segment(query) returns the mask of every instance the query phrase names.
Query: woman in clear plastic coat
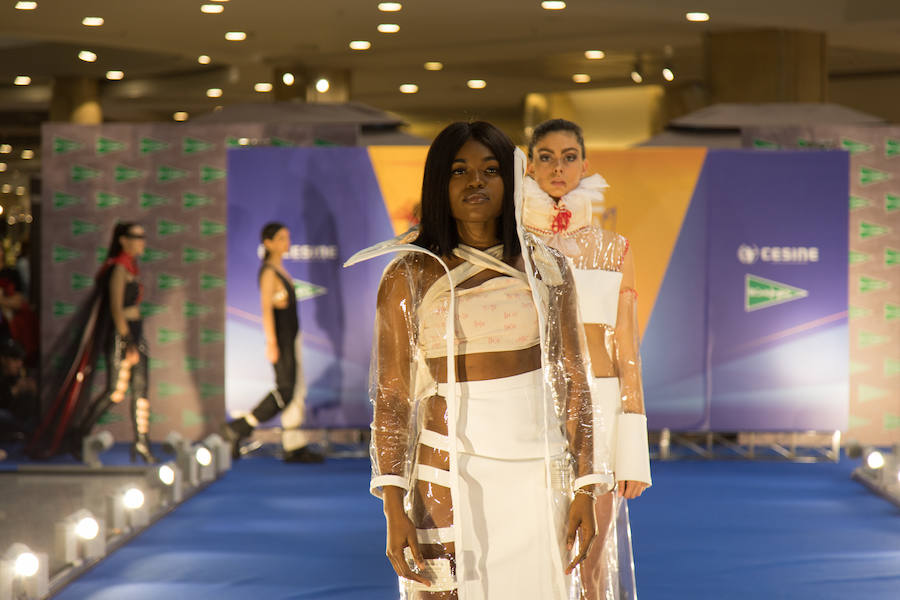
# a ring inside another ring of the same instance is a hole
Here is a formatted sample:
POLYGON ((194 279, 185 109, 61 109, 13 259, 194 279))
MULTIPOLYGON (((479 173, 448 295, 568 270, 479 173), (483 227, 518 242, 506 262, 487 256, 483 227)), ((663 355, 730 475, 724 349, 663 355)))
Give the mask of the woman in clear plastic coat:
MULTIPOLYGON (((570 263, 576 284, 579 305, 592 365, 592 394, 596 418, 608 424, 604 441, 613 464, 617 482, 617 516, 606 535, 607 543, 593 546, 585 562, 583 576, 587 599, 636 598, 626 499, 637 498, 651 484, 646 419, 643 400, 636 305, 637 298, 633 253, 626 237, 592 224, 592 210, 603 205, 603 193, 608 185, 600 175, 585 176, 587 166, 582 131, 576 124, 562 119, 554 119, 536 126, 530 143, 528 174, 525 183, 524 225, 527 229, 564 254, 570 263)), ((607 507, 597 505, 598 518, 607 507)))
POLYGON ((517 226, 525 159, 504 134, 487 122, 453 123, 437 136, 427 155, 423 181, 421 226, 401 236, 356 254, 347 265, 393 251, 402 253, 386 267, 378 292, 370 393, 373 406, 371 491, 383 499, 387 530, 386 554, 400 578, 404 598, 479 600, 559 600, 582 597, 578 568, 595 536, 594 495, 611 510, 613 478, 603 451, 594 452, 588 368, 572 279, 563 256, 517 226))

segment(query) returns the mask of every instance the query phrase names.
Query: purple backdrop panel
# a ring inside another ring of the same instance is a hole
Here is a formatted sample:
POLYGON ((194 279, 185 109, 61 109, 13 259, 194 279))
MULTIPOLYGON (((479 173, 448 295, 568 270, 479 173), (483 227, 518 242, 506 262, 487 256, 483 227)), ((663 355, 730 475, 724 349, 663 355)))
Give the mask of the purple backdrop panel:
POLYGON ((372 419, 367 398, 367 380, 377 286, 387 258, 350 269, 341 268, 342 263, 357 250, 394 235, 367 152, 365 148, 250 148, 229 151, 226 349, 226 407, 231 414, 248 411, 274 386, 274 372, 265 359, 257 280, 259 267, 260 231, 269 220, 283 222, 291 231, 291 249, 283 263, 296 283, 303 340, 303 368, 307 388, 305 428, 366 427, 372 419))
POLYGON ((847 280, 848 246, 847 236, 848 156, 845 152, 797 152, 755 153, 751 151, 710 151, 705 172, 709 206, 708 350, 710 407, 709 428, 716 431, 753 430, 830 430, 846 428, 849 391, 848 382, 847 280))

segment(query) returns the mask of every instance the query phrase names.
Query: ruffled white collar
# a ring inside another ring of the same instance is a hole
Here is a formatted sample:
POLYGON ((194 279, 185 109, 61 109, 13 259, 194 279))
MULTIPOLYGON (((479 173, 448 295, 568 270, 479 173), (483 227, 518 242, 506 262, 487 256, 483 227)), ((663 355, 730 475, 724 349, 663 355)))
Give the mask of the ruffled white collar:
POLYGON ((604 200, 604 191, 609 187, 602 175, 596 174, 582 179, 577 187, 557 201, 542 190, 535 180, 529 176, 525 177, 524 192, 523 224, 529 230, 540 235, 568 235, 590 224, 594 205, 602 205, 604 200))

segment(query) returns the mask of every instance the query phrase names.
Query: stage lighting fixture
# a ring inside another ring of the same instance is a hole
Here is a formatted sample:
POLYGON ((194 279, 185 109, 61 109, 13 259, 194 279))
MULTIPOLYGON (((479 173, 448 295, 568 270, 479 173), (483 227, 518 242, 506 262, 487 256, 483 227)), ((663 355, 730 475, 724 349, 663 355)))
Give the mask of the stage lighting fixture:
POLYGON ((130 487, 122 494, 122 502, 126 509, 135 510, 142 508, 145 502, 145 498, 143 492, 139 489, 135 487, 130 487))
POLYGON ((147 480, 148 486, 160 490, 161 500, 164 504, 176 504, 182 501, 183 497, 183 488, 181 472, 174 462, 169 462, 159 466, 148 473, 147 480))
POLYGON ((438 71, 442 70, 444 66, 442 62, 436 61, 429 61, 424 64, 424 69, 431 71, 438 71))
POLYGON ((592 80, 589 74, 579 73, 575 73, 572 77, 573 82, 578 83, 588 83, 592 80))
POLYGON ((225 39, 229 41, 245 41, 247 36, 246 32, 238 31, 230 31, 225 33, 225 39))
POLYGON ((14 81, 14 85, 19 86, 26 86, 31 84, 32 80, 30 76, 19 75, 15 77, 14 81))
POLYGON ((864 453, 864 460, 867 467, 874 471, 883 468, 885 464, 885 457, 878 449, 867 449, 864 453))
POLYGON ((99 520, 88 510, 82 509, 70 515, 55 525, 55 559, 65 565, 79 564, 84 560, 100 559, 106 552, 106 539, 105 524, 99 520))
POLYGON ((710 15, 705 12, 688 12, 685 16, 686 20, 693 22, 706 22, 710 20, 710 15))
POLYGON ((377 26, 377 30, 381 33, 391 34, 399 32, 400 28, 398 24, 383 23, 377 26))
POLYGON ((0 556, 0 600, 38 599, 46 597, 49 592, 49 561, 46 553, 36 553, 23 543, 13 543, 4 555, 0 556))
POLYGON ((202 444, 212 453, 215 469, 217 474, 221 474, 231 469, 232 465, 231 445, 223 440, 220 435, 214 433, 203 439, 202 444))
POLYGON ((195 458, 199 464, 203 467, 210 466, 212 463, 212 455, 208 448, 204 446, 199 446, 195 452, 195 458))
POLYGON ((367 50, 371 48, 371 42, 364 40, 354 40, 349 43, 349 47, 354 50, 367 50))
POLYGON ((404 94, 414 94, 419 91, 418 84, 407 83, 399 85, 399 91, 404 94))
POLYGON ((289 72, 285 72, 282 76, 282 81, 284 85, 288 86, 292 86, 295 82, 295 78, 294 74, 289 72))
POLYGON ((662 74, 665 80, 670 82, 674 80, 675 76, 674 72, 670 66, 665 66, 662 71, 662 74))
POLYGON ((605 58, 605 52, 601 50, 588 50, 584 52, 585 58, 592 60, 599 60, 605 58))
POLYGON ((25 160, 29 160, 34 158, 34 151, 30 149, 23 149, 21 153, 21 158, 25 160))
POLYGON ((201 444, 197 444, 193 450, 193 460, 197 468, 198 477, 200 482, 208 483, 216 479, 216 468, 213 462, 213 456, 209 448, 201 444))
POLYGON ((861 459, 862 464, 854 470, 851 477, 885 499, 900 507, 900 444, 895 445, 890 452, 871 447, 861 448, 857 443, 851 443, 846 447, 847 457, 854 459, 861 459))
POLYGON ((98 468, 102 467, 102 462, 99 457, 100 454, 110 449, 114 443, 114 439, 112 435, 109 431, 104 430, 87 436, 82 441, 82 461, 89 467, 94 468, 98 468))
POLYGON ((173 485, 175 480, 175 470, 172 466, 168 464, 164 464, 159 467, 157 475, 160 482, 167 486, 173 485))
POLYGON ((35 10, 38 6, 38 2, 32 1, 20 0, 15 4, 15 9, 20 10, 35 10))
POLYGON ((182 122, 187 121, 189 117, 189 113, 182 111, 178 111, 173 114, 173 120, 180 122, 182 122))
POLYGON ((326 93, 330 88, 330 83, 328 79, 324 78, 319 78, 315 83, 315 88, 318 93, 326 93))
POLYGON ((272 91, 273 87, 272 83, 268 82, 259 82, 254 85, 254 91, 261 93, 267 93, 272 91))
POLYGON ((146 506, 144 494, 139 488, 130 485, 107 497, 107 522, 110 529, 115 532, 122 532, 129 528, 140 528, 149 524, 149 512, 146 506))
POLYGON ((173 430, 165 439, 163 443, 163 450, 170 454, 174 454, 176 458, 175 463, 185 484, 191 487, 196 487, 199 483, 199 466, 194 457, 191 443, 173 430))
POLYGON ((82 24, 85 26, 94 27, 102 26, 105 22, 103 17, 84 17, 82 20, 82 24))
POLYGON ((91 51, 87 50, 81 50, 78 55, 79 59, 85 62, 95 62, 97 59, 97 54, 91 51))
POLYGON ((487 84, 485 80, 477 79, 472 79, 467 81, 467 86, 471 89, 484 89, 487 84))
POLYGON ((110 70, 106 72, 106 79, 111 80, 117 81, 123 79, 125 75, 122 70, 110 70))
POLYGON ((198 60, 199 65, 200 64, 206 65, 211 63, 211 57, 207 55, 200 55, 197 60, 198 60))
POLYGON ((7 144, 0 144, 0 154, 7 154, 11 153, 13 149, 11 145, 7 144))
POLYGON ((641 72, 641 68, 639 63, 635 63, 630 74, 631 79, 634 83, 639 84, 643 82, 643 76, 641 72))

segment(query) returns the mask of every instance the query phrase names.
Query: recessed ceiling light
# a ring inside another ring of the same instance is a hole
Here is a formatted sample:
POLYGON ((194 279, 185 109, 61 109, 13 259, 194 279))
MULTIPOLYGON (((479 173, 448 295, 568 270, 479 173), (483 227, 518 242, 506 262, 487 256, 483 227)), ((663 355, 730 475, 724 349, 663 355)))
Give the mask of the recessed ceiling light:
POLYGON ((246 39, 247 35, 244 31, 230 31, 225 33, 225 39, 229 41, 243 41, 246 39))
POLYGON ((207 14, 221 14, 224 10, 224 6, 220 4, 202 4, 201 7, 201 12, 207 14))
POLYGON ((0 154, 8 154, 12 152, 12 146, 9 144, 0 144, 0 154))
POLYGON ((315 89, 320 93, 326 93, 330 88, 330 83, 328 79, 324 78, 321 78, 316 81, 315 85, 315 89))
POLYGON ((21 158, 25 160, 29 160, 34 158, 34 151, 30 149, 23 149, 21 153, 21 158))
POLYGON ((17 196, 22 196, 25 194, 26 190, 24 186, 18 186, 15 188, 15 192, 17 196))
POLYGON ((601 50, 589 50, 584 53, 586 59, 597 60, 605 58, 605 52, 601 50))
POLYGON ((695 22, 705 22, 710 20, 710 15, 705 12, 689 12, 684 16, 688 21, 695 22))
POLYGON ((439 71, 443 69, 443 63, 436 61, 429 61, 424 64, 424 69, 431 71, 439 71))
POLYGON ((349 43, 349 47, 354 50, 368 50, 371 46, 371 42, 363 40, 354 40, 349 43))
POLYGON ((377 26, 377 30, 382 33, 394 33, 398 32, 400 28, 398 24, 380 24, 377 26))
POLYGON ((25 86, 30 85, 31 81, 31 77, 29 76, 20 75, 15 77, 14 81, 14 85, 21 86, 25 86))
POLYGON ((282 82, 287 86, 292 86, 295 82, 295 76, 292 74, 294 73, 286 72, 282 74, 282 82))
POLYGON ((94 62, 97 60, 97 56, 94 52, 86 50, 79 51, 78 58, 81 60, 87 62, 94 62))
POLYGON ((0 192, 7 194, 11 192, 12 188, 11 184, 7 183, 6 183, 1 187, 0 188, 0 192))
POLYGON ((259 82, 254 85, 254 90, 257 92, 264 93, 271 92, 273 88, 272 83, 268 82, 259 82))
POLYGON ((547 10, 561 10, 566 8, 566 3, 563 1, 546 0, 541 2, 541 7, 547 10))
POLYGON ((408 84, 403 84, 399 86, 399 92, 406 94, 414 94, 418 92, 419 89, 417 84, 406 83, 408 84))
POLYGON ((0 172, 4 172, 6 171, 8 167, 7 163, 3 162, 0 162, 0 172))
POLYGON ((172 118, 176 121, 182 122, 188 120, 189 116, 190 115, 186 112, 182 111, 178 111, 173 114, 172 118))
POLYGON ((486 81, 479 79, 472 79, 467 81, 467 86, 472 89, 482 89, 486 87, 486 81))
POLYGON ((385 12, 396 12, 402 10, 402 4, 399 2, 380 2, 378 5, 378 10, 385 12))
POLYGON ((111 70, 106 72, 106 78, 109 80, 122 80, 124 77, 124 72, 120 70, 111 70))
POLYGON ((15 8, 19 10, 33 10, 37 8, 38 4, 36 1, 20 1, 16 3, 15 8))
POLYGON ((211 88, 206 90, 207 97, 212 98, 220 98, 223 94, 223 90, 219 88, 211 88))
POLYGON ((572 76, 572 80, 576 83, 590 83, 591 79, 590 75, 582 73, 577 73, 572 76))
POLYGON ((200 55, 197 60, 198 60, 198 63, 206 65, 206 64, 210 64, 211 60, 210 56, 206 55, 200 55))
POLYGON ((101 17, 84 17, 81 23, 85 26, 89 26, 93 27, 102 26, 104 23, 104 19, 101 17))
POLYGON ((643 78, 640 72, 636 70, 632 70, 630 75, 633 82, 638 84, 643 82, 643 78))
POLYGON ((670 67, 665 67, 662 71, 663 76, 665 80, 670 82, 674 80, 675 76, 674 72, 673 71, 670 67))

